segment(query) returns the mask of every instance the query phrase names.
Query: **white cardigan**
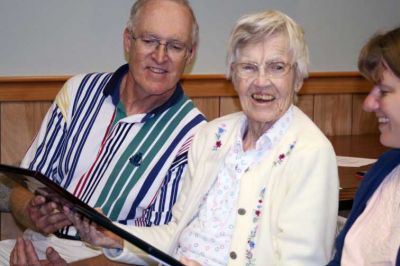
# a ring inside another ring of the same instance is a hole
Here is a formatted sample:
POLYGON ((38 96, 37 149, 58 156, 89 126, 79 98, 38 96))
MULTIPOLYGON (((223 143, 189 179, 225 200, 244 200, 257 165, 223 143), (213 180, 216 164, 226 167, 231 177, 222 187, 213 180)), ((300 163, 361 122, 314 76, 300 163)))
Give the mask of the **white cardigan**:
MULTIPOLYGON (((280 265, 284 266, 297 265, 325 265, 330 258, 335 235, 338 204, 338 175, 335 155, 331 144, 312 121, 298 108, 294 107, 292 123, 283 137, 271 152, 259 163, 251 168, 243 175, 237 207, 246 210, 244 215, 238 214, 230 248, 230 256, 228 265, 246 265, 246 249, 249 233, 253 227, 253 214, 258 197, 260 182, 264 182, 266 189, 263 208, 254 251, 254 265, 280 265)), ((245 115, 240 112, 216 119, 202 127, 196 135, 189 153, 189 165, 178 200, 173 209, 173 220, 167 225, 148 228, 118 225, 131 233, 170 254, 175 254, 180 234, 197 213, 202 199, 211 186, 230 147, 234 142, 240 119, 245 115), (222 125, 226 129, 218 139, 215 134, 222 125), (219 139, 221 146, 216 148, 219 139)), ((151 264, 150 259, 134 246, 125 241, 123 250, 117 254, 105 249, 105 255, 111 259, 126 263, 151 264)))

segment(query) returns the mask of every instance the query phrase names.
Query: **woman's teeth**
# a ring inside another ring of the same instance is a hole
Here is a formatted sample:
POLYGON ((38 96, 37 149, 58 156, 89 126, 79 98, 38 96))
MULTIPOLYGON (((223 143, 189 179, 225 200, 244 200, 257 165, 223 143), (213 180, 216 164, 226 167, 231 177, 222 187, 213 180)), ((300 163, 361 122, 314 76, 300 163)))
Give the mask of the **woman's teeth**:
POLYGON ((275 99, 275 97, 271 95, 265 94, 254 94, 253 93, 252 98, 259 101, 271 101, 275 99))
POLYGON ((386 117, 378 117, 378 122, 381 123, 385 123, 389 122, 389 119, 386 117))

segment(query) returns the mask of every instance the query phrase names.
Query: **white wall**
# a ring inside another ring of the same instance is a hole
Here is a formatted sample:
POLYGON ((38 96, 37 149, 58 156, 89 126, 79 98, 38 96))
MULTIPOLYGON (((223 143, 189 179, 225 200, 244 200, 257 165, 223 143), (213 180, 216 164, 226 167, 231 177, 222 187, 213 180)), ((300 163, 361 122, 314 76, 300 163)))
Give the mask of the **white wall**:
MULTIPOLYGON (((0 0, 0 76, 65 75, 96 71, 112 71, 124 62, 122 46, 122 34, 133 0, 0 0)), ((356 71, 356 59, 360 48, 369 37, 379 29, 386 30, 400 25, 400 0, 220 0, 190 0, 200 24, 200 46, 198 56, 191 73, 197 74, 224 73, 226 44, 231 28, 238 17, 244 14, 271 8, 278 9, 288 14, 304 27, 311 52, 311 71, 356 71)))

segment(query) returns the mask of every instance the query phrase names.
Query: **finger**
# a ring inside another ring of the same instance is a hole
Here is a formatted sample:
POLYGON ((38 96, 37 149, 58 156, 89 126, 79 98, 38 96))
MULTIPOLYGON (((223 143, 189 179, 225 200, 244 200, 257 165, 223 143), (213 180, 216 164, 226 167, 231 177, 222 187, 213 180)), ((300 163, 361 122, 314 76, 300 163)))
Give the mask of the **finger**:
POLYGON ((97 208, 94 209, 99 213, 104 215, 104 213, 102 209, 102 208, 97 207, 97 208))
POLYGON ((36 252, 31 241, 29 240, 25 240, 24 243, 26 257, 28 264, 28 265, 37 266, 41 266, 41 264, 38 257, 36 252))
POLYGON ((189 261, 187 258, 182 256, 179 260, 182 264, 187 265, 188 265, 189 261))
POLYGON ((52 265, 56 266, 60 266, 67 265, 66 261, 60 256, 58 252, 51 247, 50 247, 46 249, 46 256, 48 260, 52 265))
POLYGON ((43 216, 39 218, 35 221, 35 226, 41 231, 47 234, 52 233, 62 228, 71 224, 70 220, 69 220, 65 214, 61 213, 54 213, 49 215, 43 216))
POLYGON ((16 244, 14 248, 15 252, 14 254, 16 258, 14 258, 14 261, 15 265, 27 265, 27 260, 25 252, 25 243, 23 239, 19 237, 20 238, 17 238, 16 244))
POLYGON ((40 195, 36 195, 31 199, 30 204, 33 207, 40 205, 42 205, 46 202, 46 198, 40 195))
POLYGON ((18 257, 16 253, 16 248, 19 237, 16 240, 16 242, 13 249, 12 250, 10 254, 9 260, 10 266, 12 266, 17 265, 18 261, 18 257))
POLYGON ((46 202, 48 203, 33 205, 31 203, 28 209, 29 215, 32 221, 37 221, 37 220, 52 214, 61 212, 57 204, 53 202, 46 202))
POLYGON ((51 214, 56 212, 60 212, 60 208, 59 207, 56 203, 51 201, 52 202, 48 202, 45 204, 40 205, 40 209, 39 207, 40 212, 42 215, 46 215, 51 214))
POLYGON ((80 214, 76 213, 75 212, 72 216, 72 219, 74 226, 80 230, 81 230, 85 229, 83 228, 84 226, 82 218, 80 214))

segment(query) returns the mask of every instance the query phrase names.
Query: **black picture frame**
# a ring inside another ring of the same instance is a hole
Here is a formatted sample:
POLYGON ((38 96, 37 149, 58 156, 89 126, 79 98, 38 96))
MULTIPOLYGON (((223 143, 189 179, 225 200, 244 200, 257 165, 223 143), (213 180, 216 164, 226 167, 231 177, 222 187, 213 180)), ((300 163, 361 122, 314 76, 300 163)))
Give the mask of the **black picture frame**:
POLYGON ((48 199, 61 205, 65 205, 85 217, 94 222, 98 225, 114 233, 137 247, 148 254, 156 261, 163 265, 180 266, 184 265, 171 256, 121 228, 117 226, 110 220, 69 192, 47 177, 40 172, 14 166, 4 164, 0 164, 0 173, 25 187, 34 193, 42 195, 48 199))

